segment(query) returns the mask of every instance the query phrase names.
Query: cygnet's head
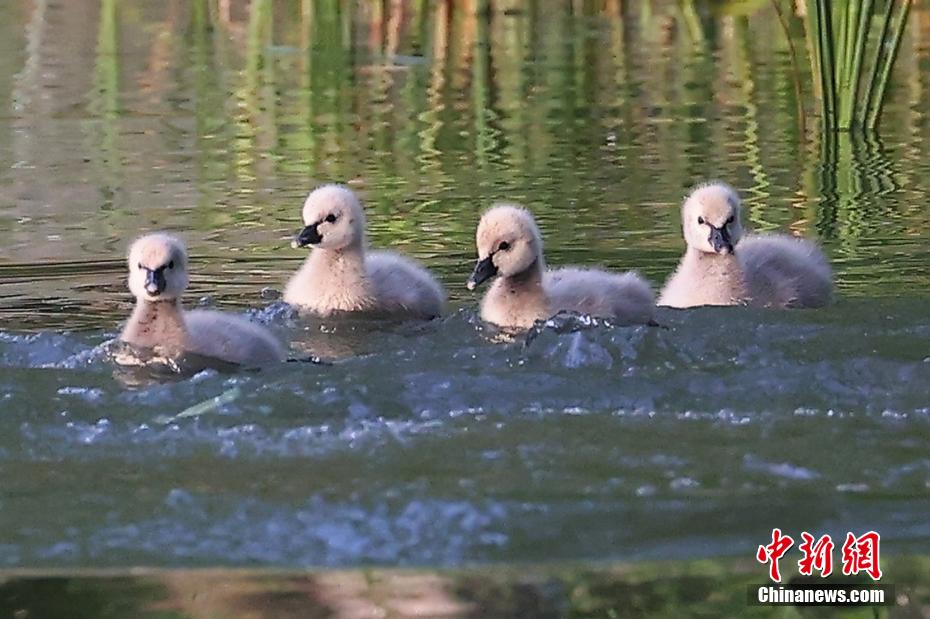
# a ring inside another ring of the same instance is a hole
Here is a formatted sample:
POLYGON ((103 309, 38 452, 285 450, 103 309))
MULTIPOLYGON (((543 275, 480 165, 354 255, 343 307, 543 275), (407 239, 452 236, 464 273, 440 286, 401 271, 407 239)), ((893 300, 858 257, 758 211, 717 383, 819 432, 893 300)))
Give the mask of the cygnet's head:
POLYGON ((128 282, 130 290, 136 298, 152 301, 173 300, 181 296, 188 285, 187 258, 185 247, 179 239, 164 233, 153 233, 137 239, 130 248, 128 256, 129 277, 128 282))
POLYGON ((730 186, 720 181, 697 186, 686 199, 682 207, 683 233, 688 246, 707 253, 732 254, 742 235, 740 216, 740 199, 736 191, 730 186))
POLYGON ((473 273, 467 283, 468 289, 472 290, 485 281, 499 274, 505 277, 516 276, 526 271, 542 259, 542 242, 540 234, 532 214, 516 205, 502 203, 494 206, 483 215, 477 228, 476 239, 478 254, 478 260, 473 273))
POLYGON ((304 204, 302 213, 305 226, 291 244, 295 248, 310 246, 326 249, 336 250, 359 244, 364 238, 365 219, 361 203, 353 191, 344 186, 332 184, 319 187, 309 194, 304 204))

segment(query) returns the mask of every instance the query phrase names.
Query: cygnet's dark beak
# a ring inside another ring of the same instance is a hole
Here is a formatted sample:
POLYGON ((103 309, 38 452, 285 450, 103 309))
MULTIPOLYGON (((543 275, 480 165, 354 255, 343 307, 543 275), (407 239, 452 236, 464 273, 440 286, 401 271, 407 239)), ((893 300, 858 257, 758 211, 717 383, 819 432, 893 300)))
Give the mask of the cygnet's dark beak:
POLYGON ((725 225, 719 228, 711 226, 711 230, 709 242, 716 253, 733 254, 734 248, 729 233, 725 225))
POLYGON ((164 268, 161 268, 152 270, 146 269, 146 277, 144 287, 147 293, 152 296, 157 296, 164 292, 166 285, 166 280, 164 274, 164 268))
POLYGON ((497 267, 493 262, 493 254, 481 260, 478 261, 471 276, 469 278, 466 285, 469 290, 474 290, 478 286, 489 279, 497 275, 498 271, 497 267))
POLYGON ((322 241, 322 237, 319 233, 317 228, 318 224, 313 224, 305 227, 301 230, 291 244, 292 248, 300 248, 319 243, 322 241))

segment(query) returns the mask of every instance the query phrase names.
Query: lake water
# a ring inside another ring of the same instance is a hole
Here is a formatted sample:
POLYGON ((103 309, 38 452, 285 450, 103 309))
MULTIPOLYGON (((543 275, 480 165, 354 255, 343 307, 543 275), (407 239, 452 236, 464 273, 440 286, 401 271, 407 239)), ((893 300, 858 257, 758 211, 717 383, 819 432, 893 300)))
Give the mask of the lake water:
POLYGON ((460 566, 488 562, 685 560, 729 556, 751 558, 776 526, 794 534, 878 530, 888 555, 930 550, 930 279, 926 254, 930 237, 929 13, 915 6, 885 113, 881 139, 820 137, 801 18, 786 13, 797 63, 769 3, 719 4, 509 1, 485 13, 468 2, 340 4, 317 1, 11 0, 0 4, 0 451, 0 568, 460 566), (476 317, 477 297, 463 286, 474 262, 474 229, 481 212, 498 198, 523 202, 539 218, 549 263, 636 268, 659 287, 681 254, 678 206, 691 184, 723 178, 741 189, 751 227, 804 234, 822 242, 836 271, 838 302, 825 310, 781 312, 733 308, 659 312, 660 327, 625 328, 563 317, 514 341, 500 341, 476 317), (291 342, 294 356, 317 354, 330 365, 291 363, 256 373, 203 372, 189 378, 117 371, 105 351, 132 307, 124 276, 124 251, 134 236, 156 228, 179 232, 193 253, 189 302, 252 314, 291 342), (330 181, 349 182, 366 200, 371 245, 408 252, 437 272, 452 297, 446 317, 426 324, 383 324, 359 320, 300 322, 274 298, 306 254, 289 246, 307 190, 330 181))

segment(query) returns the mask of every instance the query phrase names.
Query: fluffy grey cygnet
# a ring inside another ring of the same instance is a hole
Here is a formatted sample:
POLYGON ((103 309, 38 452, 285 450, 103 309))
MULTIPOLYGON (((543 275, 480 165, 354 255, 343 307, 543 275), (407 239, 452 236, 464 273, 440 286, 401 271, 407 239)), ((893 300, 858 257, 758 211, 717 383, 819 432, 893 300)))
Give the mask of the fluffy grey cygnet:
POLYGON ((756 306, 790 308, 810 308, 823 306, 831 302, 833 287, 832 271, 823 253, 817 245, 807 240, 779 234, 748 235, 744 237, 741 222, 741 201, 736 191, 726 183, 715 182, 697 186, 685 200, 682 209, 682 225, 687 248, 675 272, 668 280, 659 298, 659 305, 682 308, 710 305, 733 305, 749 303, 756 306))
POLYGON ((286 355, 285 349, 266 329, 241 317, 218 311, 199 310, 185 311, 181 304, 181 298, 188 284, 187 255, 184 245, 179 239, 165 233, 156 233, 141 237, 133 243, 128 254, 129 287, 136 299, 135 308, 120 337, 122 341, 137 347, 156 350, 169 357, 191 353, 249 367, 255 367, 282 361, 286 355))
POLYGON ((369 312, 399 317, 428 319, 441 315, 446 296, 442 288, 427 270, 412 260, 392 252, 380 251, 367 251, 365 233, 365 215, 359 199, 350 189, 339 185, 325 185, 314 190, 306 199, 302 213, 305 226, 291 245, 295 247, 312 247, 309 257, 288 283, 283 297, 286 303, 322 316, 338 312, 369 312))
POLYGON ((653 293, 648 283, 635 272, 617 274, 595 269, 569 268, 548 271, 545 265, 541 236, 531 212, 512 204, 497 204, 484 214, 477 227, 476 240, 479 259, 467 287, 472 290, 488 279, 498 276, 481 302, 481 315, 484 320, 505 328, 525 329, 531 327, 537 320, 546 319, 561 311, 572 311, 597 317, 608 318, 629 324, 648 323, 652 320, 655 306, 653 293))

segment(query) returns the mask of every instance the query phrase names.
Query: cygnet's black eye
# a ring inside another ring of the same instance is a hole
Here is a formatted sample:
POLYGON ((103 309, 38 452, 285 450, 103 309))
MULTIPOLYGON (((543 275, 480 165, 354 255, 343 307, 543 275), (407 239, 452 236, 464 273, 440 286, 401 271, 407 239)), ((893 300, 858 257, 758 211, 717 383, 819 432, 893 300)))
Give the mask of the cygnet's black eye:
POLYGON ((143 270, 144 268, 141 262, 137 264, 137 266, 139 270, 143 270))
POLYGON ((499 250, 504 251, 506 251, 510 249, 510 243, 505 241, 501 242, 499 246, 499 250))
POLYGON ((169 270, 174 268, 174 262, 173 260, 169 262, 167 266, 169 270))
POLYGON ((326 222, 333 223, 336 221, 336 216, 333 214, 329 214, 325 219, 326 222))
POLYGON ((733 215, 731 215, 726 221, 727 224, 732 224, 735 220, 735 216, 733 215))
POLYGON ((704 218, 702 216, 698 216, 697 221, 699 225, 703 225, 705 222, 704 218))

